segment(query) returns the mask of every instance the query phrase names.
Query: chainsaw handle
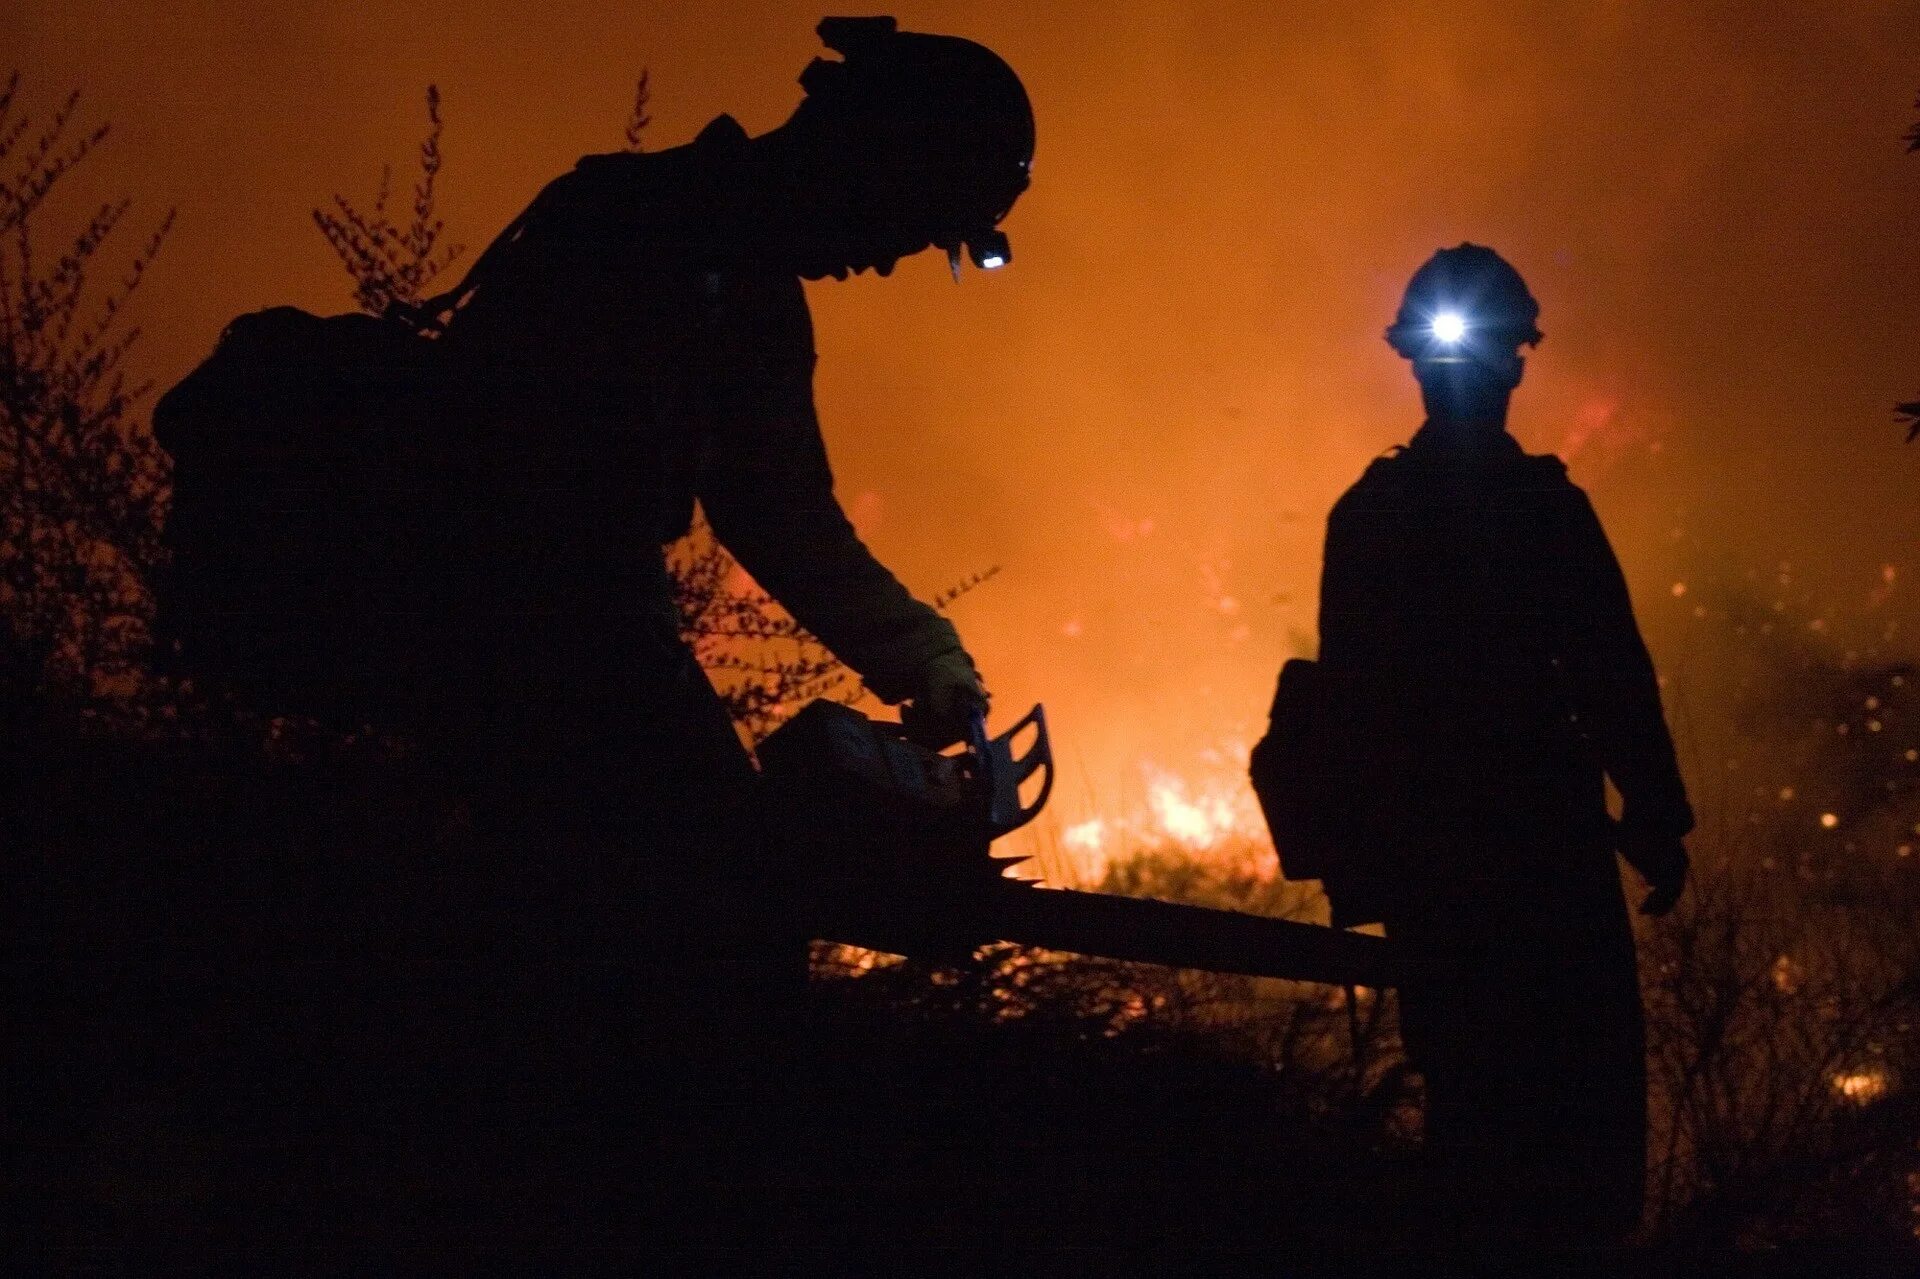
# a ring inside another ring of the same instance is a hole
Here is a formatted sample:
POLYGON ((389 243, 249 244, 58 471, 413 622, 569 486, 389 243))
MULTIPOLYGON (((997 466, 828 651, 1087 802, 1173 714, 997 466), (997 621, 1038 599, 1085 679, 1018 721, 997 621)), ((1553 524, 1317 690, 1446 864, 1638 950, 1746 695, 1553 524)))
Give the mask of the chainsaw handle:
POLYGON ((985 707, 970 707, 968 713, 968 729, 966 742, 978 782, 983 819, 989 830, 993 829, 999 792, 996 786, 995 754, 992 741, 988 734, 985 707))
POLYGON ((987 728, 985 708, 976 706, 968 709, 968 724, 967 743, 981 771, 981 775, 987 786, 988 793, 992 794, 993 768, 993 754, 987 728))
POLYGON ((908 701, 900 709, 900 731, 907 740, 926 749, 943 751, 955 745, 963 745, 976 752, 981 743, 986 740, 984 725, 985 707, 968 706, 966 713, 965 727, 956 735, 940 731, 941 726, 931 710, 914 701, 908 701))
POLYGON ((986 799, 986 822, 990 838, 997 838, 1028 824, 1043 809, 1051 794, 1055 772, 1043 707, 1038 704, 1000 738, 988 738, 984 710, 975 712, 970 725, 970 743, 982 791, 986 799), (1034 741, 1025 754, 1016 758, 1013 753, 1013 740, 1029 727, 1035 729, 1034 741), (1036 774, 1042 774, 1039 793, 1031 803, 1024 803, 1019 789, 1036 774))

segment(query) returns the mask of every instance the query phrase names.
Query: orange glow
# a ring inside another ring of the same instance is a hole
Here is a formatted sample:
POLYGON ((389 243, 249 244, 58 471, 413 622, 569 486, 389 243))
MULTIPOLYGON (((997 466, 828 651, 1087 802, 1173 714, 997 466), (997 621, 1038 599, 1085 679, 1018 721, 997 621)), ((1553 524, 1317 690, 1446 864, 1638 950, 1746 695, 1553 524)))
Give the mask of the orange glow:
POLYGON ((1190 848, 1203 850, 1235 835, 1257 838, 1265 831, 1238 778, 1192 783, 1147 764, 1147 802, 1158 834, 1190 848))
MULTIPOLYGON (((1189 843, 1247 833, 1250 801, 1233 767, 1182 764, 1225 736, 1256 737, 1282 660, 1312 652, 1322 521, 1341 489, 1420 421, 1415 385, 1379 336, 1410 273, 1434 248, 1472 238, 1508 255, 1541 298, 1547 341, 1530 355, 1513 428, 1530 450, 1564 452, 1608 523, 1664 667, 1689 623, 1666 593, 1686 570, 1670 530, 1838 576, 1873 574, 1912 634, 1913 605, 1886 571, 1920 544, 1912 452, 1900 453, 1890 405, 1911 394, 1920 278, 1920 166, 1900 151, 1914 92, 1911 4, 1804 5, 1743 19, 1647 0, 1553 10, 1476 0, 1420 11, 1379 1, 1280 13, 1269 5, 928 3, 898 11, 906 27, 963 33, 995 47, 1024 75, 1039 117, 1035 183, 1006 222, 1017 260, 954 285, 936 252, 904 263, 894 277, 808 286, 817 328, 819 409, 845 498, 879 555, 923 596, 994 564, 1003 574, 953 612, 1001 707, 1046 703, 1066 771, 1055 802, 1062 827, 1108 818, 1189 843), (1137 788, 1142 758, 1163 762, 1132 812, 1097 803, 1137 788)), ((140 297, 134 374, 177 380, 235 314, 279 303, 342 311, 350 290, 307 215, 336 192, 366 199, 387 162, 403 193, 429 81, 444 97, 442 209, 470 256, 583 152, 617 149, 639 70, 651 70, 651 148, 680 144, 721 111, 758 134, 796 104, 821 0, 622 6, 600 2, 182 6, 146 0, 68 0, 0 10, 0 39, 42 105, 77 84, 115 132, 81 179, 136 198, 131 224, 178 204, 179 226, 140 297)))
POLYGON ((1174 849, 1203 856, 1259 880, 1273 875, 1275 863, 1262 816, 1245 780, 1245 747, 1229 746, 1199 753, 1178 770, 1149 759, 1136 762, 1140 787, 1095 802, 1100 814, 1051 826, 1054 836, 1041 835, 1034 849, 1050 878, 1078 886, 1096 886, 1113 863, 1139 853, 1174 849))
POLYGON ((1859 1105, 1868 1105, 1886 1095, 1889 1085, 1885 1072, 1874 1067, 1860 1070, 1840 1073, 1833 1076, 1831 1081, 1834 1092, 1844 1100, 1859 1105))

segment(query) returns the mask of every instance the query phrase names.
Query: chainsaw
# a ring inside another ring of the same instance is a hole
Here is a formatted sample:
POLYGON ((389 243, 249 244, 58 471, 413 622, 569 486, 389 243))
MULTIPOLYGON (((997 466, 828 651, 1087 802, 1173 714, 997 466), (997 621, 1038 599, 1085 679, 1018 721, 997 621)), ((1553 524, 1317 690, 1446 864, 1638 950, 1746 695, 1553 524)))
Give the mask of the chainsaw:
POLYGON ((998 941, 1124 960, 1285 979, 1374 987, 1395 985, 1408 965, 1396 942, 1308 923, 1185 904, 1050 887, 1006 875, 1023 858, 995 855, 993 843, 1038 817, 1052 790, 1054 769, 1044 712, 1038 705, 1005 733, 989 738, 983 714, 975 716, 962 749, 941 754, 913 740, 907 726, 869 718, 842 704, 814 701, 758 746, 762 774, 793 860, 785 879, 812 936, 936 962, 959 961, 982 945, 998 941))
POLYGON ((970 937, 979 902, 1021 857, 995 856, 993 842, 1031 823, 1048 802, 1055 772, 1044 711, 1039 704, 1001 735, 989 736, 984 711, 971 714, 967 738, 959 750, 943 754, 916 741, 907 725, 874 719, 840 703, 822 699, 811 702, 756 749, 783 837, 797 859, 792 881, 817 936, 834 936, 879 927, 923 939, 930 951, 973 945, 990 938, 970 937))

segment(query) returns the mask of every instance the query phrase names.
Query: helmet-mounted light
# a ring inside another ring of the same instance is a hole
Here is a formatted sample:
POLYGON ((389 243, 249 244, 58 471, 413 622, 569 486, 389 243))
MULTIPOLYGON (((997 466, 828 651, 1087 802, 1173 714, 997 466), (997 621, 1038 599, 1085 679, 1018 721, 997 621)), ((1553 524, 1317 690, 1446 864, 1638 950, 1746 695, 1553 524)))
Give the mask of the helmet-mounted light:
POLYGON ((1448 302, 1403 318, 1388 329, 1388 339, 1402 355, 1417 362, 1453 364, 1466 362, 1484 352, 1488 339, 1499 340, 1499 326, 1470 321, 1467 308, 1448 302))
POLYGON ((1469 337, 1474 326, 1470 325, 1463 310, 1454 305, 1442 305, 1434 311, 1424 326, 1427 340, 1423 351, 1413 357, 1416 361, 1437 364, 1464 364, 1476 354, 1475 348, 1481 344, 1469 337))
POLYGON ((1012 251, 1007 236, 995 226, 968 234, 961 242, 953 244, 947 251, 950 270, 956 283, 960 280, 963 246, 967 256, 976 268, 983 270, 996 270, 1012 262, 1012 251))
POLYGON ((1010 244, 1006 235, 996 228, 979 234, 969 240, 967 246, 972 261, 977 268, 985 270, 997 269, 1010 263, 1012 259, 1010 244))

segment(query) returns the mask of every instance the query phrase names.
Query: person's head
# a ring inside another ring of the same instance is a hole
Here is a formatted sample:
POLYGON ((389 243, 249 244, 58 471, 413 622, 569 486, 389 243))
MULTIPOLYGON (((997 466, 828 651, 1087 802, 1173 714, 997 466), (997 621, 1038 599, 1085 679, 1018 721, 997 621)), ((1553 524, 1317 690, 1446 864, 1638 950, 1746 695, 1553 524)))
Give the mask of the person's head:
POLYGON ((778 133, 791 184, 789 216, 783 219, 800 274, 813 278, 874 268, 887 274, 898 259, 936 245, 950 253, 956 270, 963 251, 988 270, 1006 264, 1012 253, 997 226, 1027 186, 1034 147, 1034 121, 1027 95, 1013 70, 993 52, 964 38, 899 31, 893 18, 828 18, 819 25, 820 37, 841 60, 816 59, 800 77, 807 96, 778 133))
POLYGON ((1411 362, 1433 422, 1503 427, 1508 399, 1523 377, 1525 362, 1519 348, 1537 345, 1544 336, 1536 326, 1540 308, 1519 273, 1491 248, 1467 243, 1436 252, 1412 277, 1394 323, 1385 332, 1392 349, 1411 362))

